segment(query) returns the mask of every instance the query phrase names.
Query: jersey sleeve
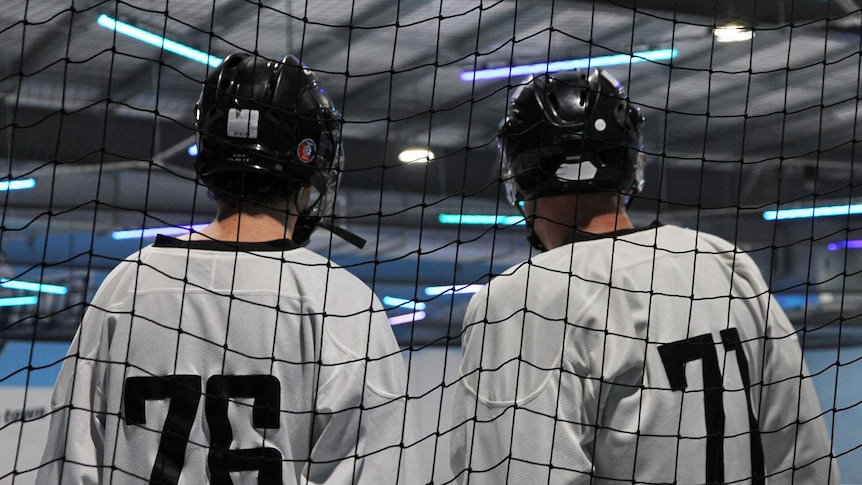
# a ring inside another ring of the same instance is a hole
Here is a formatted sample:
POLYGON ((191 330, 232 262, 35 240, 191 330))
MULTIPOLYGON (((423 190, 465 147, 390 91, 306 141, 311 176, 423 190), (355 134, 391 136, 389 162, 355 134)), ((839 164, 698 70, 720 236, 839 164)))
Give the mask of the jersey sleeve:
MULTIPOLYGON (((127 289, 123 282, 125 264, 121 264, 106 277, 93 298, 71 343, 57 379, 52 395, 49 431, 36 483, 48 485, 72 483, 85 485, 101 483, 100 476, 105 468, 104 457, 106 422, 109 418, 108 403, 105 393, 107 373, 110 365, 109 346, 112 331, 116 324, 115 299, 122 305, 122 296, 127 289)), ((131 261, 137 259, 137 254, 133 254, 126 260, 131 261)))
POLYGON ((766 355, 760 425, 763 443, 766 474, 778 483, 818 483, 836 485, 840 483, 838 467, 832 453, 831 444, 824 422, 820 405, 797 339, 789 320, 774 298, 765 296, 764 303, 768 307, 766 355), (791 407, 776 405, 770 403, 791 403, 791 407))
POLYGON ((336 361, 324 362, 325 381, 321 385, 317 402, 314 439, 310 461, 303 472, 303 478, 308 484, 345 485, 359 485, 418 484, 425 483, 418 475, 420 469, 416 446, 409 446, 416 435, 410 421, 406 419, 406 372, 403 359, 384 313, 380 311, 371 313, 370 322, 368 313, 352 317, 354 325, 367 327, 370 331, 361 333, 362 337, 347 343, 343 337, 331 339, 329 345, 338 348, 336 361))
MULTIPOLYGON (((464 474, 470 461, 470 441, 473 434, 473 426, 474 420, 471 416, 475 415, 476 405, 476 396, 470 394, 466 387, 465 378, 472 371, 466 366, 466 362, 462 359, 459 379, 455 386, 455 392, 452 409, 452 422, 453 430, 450 437, 449 460, 451 470, 456 474, 456 483, 462 483, 465 478, 464 474)), ((477 303, 484 300, 479 295, 484 293, 484 289, 471 299, 464 317, 464 328, 461 335, 462 343, 462 349, 466 347, 469 335, 476 324, 482 320, 477 320, 477 303)))
POLYGON ((36 482, 47 485, 73 483, 86 485, 99 483, 99 475, 101 471, 104 441, 105 404, 101 390, 100 366, 93 355, 88 355, 86 341, 87 335, 79 329, 71 345, 58 377, 52 396, 50 424, 46 444, 36 482))

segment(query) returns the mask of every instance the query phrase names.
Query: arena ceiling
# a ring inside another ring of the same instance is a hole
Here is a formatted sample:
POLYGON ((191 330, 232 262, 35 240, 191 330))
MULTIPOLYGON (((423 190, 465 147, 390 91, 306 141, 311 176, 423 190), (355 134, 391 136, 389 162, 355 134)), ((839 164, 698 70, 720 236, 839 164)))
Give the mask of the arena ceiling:
MULTIPOLYGON (((696 0, 534 0, 464 1, 390 0, 162 1, 33 0, 8 3, 0 11, 0 97, 0 157, 4 176, 36 179, 36 189, 4 193, 1 251, 7 277, 75 282, 80 293, 50 304, 62 308, 82 299, 117 261, 140 246, 141 240, 116 241, 110 234, 119 229, 204 223, 212 217, 211 202, 193 182, 193 106, 208 65, 145 44, 100 25, 98 18, 115 19, 219 57, 242 49, 274 60, 292 52, 317 71, 344 116, 347 159, 338 209, 342 224, 370 241, 362 251, 318 231, 311 246, 350 267, 383 294, 427 304, 425 321, 398 327, 402 341, 427 342, 456 330, 466 299, 461 295, 426 295, 425 287, 477 283, 529 255, 522 227, 442 225, 440 214, 516 214, 501 196, 495 132, 510 93, 523 77, 462 81, 462 72, 499 67, 675 49, 673 59, 607 67, 646 113, 647 186, 631 207, 638 222, 657 220, 716 232, 755 254, 776 289, 789 289, 807 301, 812 284, 832 281, 819 255, 829 242, 849 238, 857 218, 764 222, 763 210, 854 202, 860 177, 857 121, 862 44, 859 0, 696 0), (755 37, 744 42, 718 43, 712 29, 729 22, 754 27, 755 37), (402 148, 429 147, 436 155, 430 163, 401 163, 397 157, 402 148)), ((841 286, 819 286, 845 298, 812 301, 795 320, 809 325, 856 317, 853 279, 841 277, 841 286)), ((45 338, 68 338, 67 325, 41 328, 45 338)))

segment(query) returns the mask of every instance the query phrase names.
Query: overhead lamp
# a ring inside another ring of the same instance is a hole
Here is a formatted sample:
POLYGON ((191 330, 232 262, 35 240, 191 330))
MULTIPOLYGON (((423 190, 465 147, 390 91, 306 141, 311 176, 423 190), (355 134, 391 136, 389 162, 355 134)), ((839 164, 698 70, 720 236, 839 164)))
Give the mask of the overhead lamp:
POLYGON ((206 64, 212 67, 216 67, 221 64, 222 59, 172 40, 147 31, 130 24, 117 20, 102 13, 97 19, 97 24, 103 27, 142 42, 181 56, 191 60, 206 64))
POLYGON ((818 303, 819 299, 817 295, 795 294, 777 293, 774 296, 780 305, 784 310, 793 310, 818 303))
POLYGON ((508 66, 472 71, 462 71, 459 76, 462 81, 469 82, 499 78, 520 77, 535 74, 542 74, 554 72, 632 64, 642 62, 667 60, 677 57, 680 52, 675 48, 653 50, 636 52, 629 54, 621 54, 564 60, 523 65, 508 66))
POLYGON ((713 32, 716 42, 723 43, 737 42, 750 40, 754 35, 753 29, 738 25, 728 25, 715 28, 713 32))
POLYGON ((836 251, 846 249, 862 249, 862 240, 847 240, 845 241, 832 242, 827 244, 827 249, 830 251, 836 251))
POLYGON ((406 163, 421 162, 429 162, 435 158, 435 154, 430 149, 424 148, 408 148, 399 153, 398 157, 399 161, 406 163))
POLYGON ((776 220, 785 220, 792 219, 825 217, 853 215, 862 214, 862 204, 851 204, 847 205, 827 206, 811 208, 784 209, 764 211, 762 218, 767 221, 776 220))
POLYGON ((393 326, 409 323, 422 320, 426 318, 426 313, 423 311, 418 311, 418 312, 395 316, 388 319, 390 325, 393 326))
POLYGON ((519 215, 505 215, 483 214, 461 214, 443 213, 438 215, 438 222, 442 224, 477 225, 525 225, 524 217, 519 215))
POLYGON ((384 296, 382 299, 382 303, 386 306, 390 307, 394 307, 412 310, 425 310, 427 304, 423 302, 415 302, 411 300, 388 296, 384 296))
POLYGON ((206 227, 209 224, 199 224, 190 226, 171 226, 151 228, 126 230, 121 230, 112 232, 112 237, 114 240, 137 239, 154 237, 160 234, 168 236, 177 236, 199 231, 206 227))
POLYGON ((0 191, 17 190, 29 189, 34 188, 36 184, 35 179, 31 178, 25 178, 27 179, 9 180, 4 180, 0 181, 0 191))
POLYGON ((26 296, 24 297, 14 297, 0 298, 0 307, 25 306, 38 304, 38 297, 34 296, 26 296))
POLYGON ((193 144, 188 147, 187 151, 188 155, 192 157, 196 157, 199 153, 199 149, 197 144, 193 144))
POLYGON ((426 287, 424 291, 427 296, 437 296, 450 293, 457 294, 470 294, 477 293, 485 285, 477 284, 468 284, 464 285, 454 285, 432 286, 426 287))
POLYGON ((9 289, 13 289, 43 293, 65 295, 68 291, 67 287, 59 285, 46 284, 1 278, 0 279, 0 287, 9 289))

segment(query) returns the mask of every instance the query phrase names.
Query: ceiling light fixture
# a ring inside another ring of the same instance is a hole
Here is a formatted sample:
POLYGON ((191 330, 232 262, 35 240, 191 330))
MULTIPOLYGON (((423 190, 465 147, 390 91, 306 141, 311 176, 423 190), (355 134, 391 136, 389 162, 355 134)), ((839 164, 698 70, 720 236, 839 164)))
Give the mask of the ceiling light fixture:
POLYGON ((29 189, 34 188, 36 184, 35 179, 31 178, 25 178, 27 179, 13 180, 4 180, 0 181, 0 191, 29 189))
POLYGON ((829 206, 811 208, 785 209, 764 211, 762 218, 768 221, 807 218, 838 216, 855 215, 862 214, 862 204, 845 205, 829 206))
POLYGON ((408 148, 399 153, 398 157, 399 161, 406 163, 423 162, 429 162, 435 158, 435 154, 430 149, 424 148, 408 148))
POLYGON ((409 323, 422 320, 426 318, 426 314, 423 310, 418 312, 412 313, 390 317, 388 320, 390 325, 393 326, 409 323))
POLYGON ((222 59, 172 40, 160 36, 102 14, 97 19, 97 24, 103 27, 145 43, 192 60, 214 67, 221 65, 222 59))
POLYGON ((862 249, 862 240, 847 240, 845 241, 841 241, 828 243, 827 248, 830 251, 836 251, 844 249, 862 249))
POLYGON ((22 306, 33 305, 38 304, 38 298, 35 296, 27 296, 25 297, 16 297, 0 298, 0 307, 22 306))
POLYGON ((459 294, 471 294, 476 293, 485 285, 477 284, 469 284, 465 285, 455 285, 433 286, 426 287, 424 291, 427 296, 437 296, 450 293, 459 294))
POLYGON ((45 284, 1 278, 0 281, 0 287, 20 290, 54 294, 65 295, 68 291, 67 287, 59 285, 45 284))
POLYGON ((676 48, 635 52, 631 54, 620 54, 587 58, 574 59, 524 65, 509 66, 471 71, 462 71, 459 76, 462 81, 469 82, 499 78, 520 77, 535 74, 540 74, 578 69, 586 69, 619 65, 626 65, 643 62, 667 60, 677 57, 679 53, 676 48))
POLYGON ((749 40, 755 35, 752 29, 738 25, 728 25, 726 26, 718 27, 713 30, 713 32, 716 42, 723 43, 737 42, 749 40))
POLYGON ((426 303, 422 302, 415 302, 411 300, 388 296, 384 296, 382 299, 382 303, 386 306, 391 307, 395 307, 413 311, 418 310, 426 310, 426 303))
POLYGON ((438 215, 438 222, 442 224, 479 225, 503 225, 507 226, 514 225, 525 225, 524 217, 519 215, 505 215, 483 214, 455 214, 443 213, 438 215))
POLYGON ((168 236, 174 236, 185 235, 191 232, 196 232, 201 230, 209 224, 199 224, 190 226, 171 226, 141 229, 123 230, 111 232, 113 240, 137 239, 154 237, 160 234, 168 236))

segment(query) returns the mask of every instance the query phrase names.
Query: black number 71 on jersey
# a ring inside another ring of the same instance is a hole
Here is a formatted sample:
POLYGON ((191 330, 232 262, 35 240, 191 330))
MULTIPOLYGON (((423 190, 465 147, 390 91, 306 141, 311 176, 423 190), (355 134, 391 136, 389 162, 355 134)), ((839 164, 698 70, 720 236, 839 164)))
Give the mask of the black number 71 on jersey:
MULTIPOLYGON (((707 435, 706 452, 706 483, 724 483, 724 454, 725 418, 722 376, 718 361, 717 352, 712 334, 706 334, 659 346, 659 352, 672 390, 683 391, 687 388, 685 369, 686 362, 701 361, 703 383, 705 423, 707 435)), ((727 352, 734 352, 743 383, 747 402, 750 433, 752 473, 752 484, 762 485, 764 481, 764 458, 758 423, 752 407, 750 391, 751 387, 748 362, 743 351, 739 334, 735 327, 720 332, 722 344, 727 352)))

